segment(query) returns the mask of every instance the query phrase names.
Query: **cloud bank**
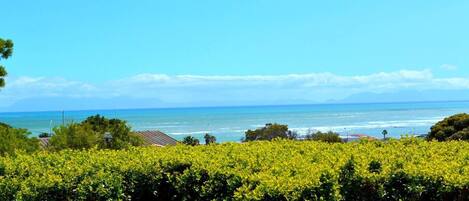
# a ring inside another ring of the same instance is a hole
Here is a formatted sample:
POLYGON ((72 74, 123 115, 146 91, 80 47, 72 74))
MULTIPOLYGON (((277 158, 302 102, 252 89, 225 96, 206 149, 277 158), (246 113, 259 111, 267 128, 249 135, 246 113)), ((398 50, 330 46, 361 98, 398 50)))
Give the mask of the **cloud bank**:
MULTIPOLYGON (((38 77, 30 77, 26 76, 8 79, 6 88, 0 90, 0 108, 14 108, 15 104, 22 103, 31 105, 30 109, 34 110, 34 100, 42 100, 41 104, 47 104, 47 99, 62 100, 85 100, 90 103, 87 107, 93 107, 93 101, 100 102, 120 102, 114 107, 123 108, 146 107, 210 106, 227 105, 245 105, 325 103, 361 94, 369 94, 398 93, 402 91, 469 91, 469 78, 461 77, 453 77, 441 78, 434 76, 430 70, 403 70, 394 72, 382 72, 373 74, 349 76, 326 73, 294 74, 280 75, 251 75, 241 76, 219 75, 173 75, 145 73, 97 84, 93 84, 83 81, 60 78, 38 77)), ((52 100, 57 108, 53 104, 45 108, 60 110, 60 104, 52 100)), ((77 109, 89 109, 87 108, 73 108, 77 109)), ((419 101, 417 96, 415 101, 419 101)))

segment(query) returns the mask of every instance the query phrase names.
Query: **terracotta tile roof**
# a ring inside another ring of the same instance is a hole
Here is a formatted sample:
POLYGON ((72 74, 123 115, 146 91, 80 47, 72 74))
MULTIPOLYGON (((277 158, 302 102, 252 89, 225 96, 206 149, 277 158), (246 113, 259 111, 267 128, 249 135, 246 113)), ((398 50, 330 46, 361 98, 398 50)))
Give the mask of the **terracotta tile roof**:
POLYGON ((137 135, 142 137, 144 142, 144 145, 163 146, 171 145, 175 145, 177 144, 177 140, 160 131, 135 131, 134 133, 137 135))

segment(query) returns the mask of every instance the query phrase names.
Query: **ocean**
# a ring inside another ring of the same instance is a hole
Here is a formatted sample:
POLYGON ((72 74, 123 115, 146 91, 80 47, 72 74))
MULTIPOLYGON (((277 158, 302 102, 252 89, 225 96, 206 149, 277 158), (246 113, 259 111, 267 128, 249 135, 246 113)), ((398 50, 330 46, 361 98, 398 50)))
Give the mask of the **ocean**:
POLYGON ((202 139, 205 133, 210 133, 216 137, 218 142, 239 141, 243 137, 246 130, 261 127, 267 123, 276 123, 287 124, 290 129, 301 135, 313 131, 333 131, 338 132, 342 135, 359 134, 365 134, 377 137, 381 137, 382 130, 387 129, 389 137, 399 137, 406 134, 426 134, 434 123, 450 115, 464 112, 469 113, 469 101, 461 102, 424 102, 390 103, 352 104, 327 104, 305 105, 219 107, 183 108, 99 110, 65 111, 63 120, 61 111, 31 112, 18 112, 0 113, 0 121, 7 123, 15 127, 26 128, 30 130, 33 136, 43 132, 50 132, 51 128, 65 123, 78 122, 91 115, 99 114, 111 118, 117 118, 125 120, 131 125, 134 130, 159 130, 168 134, 177 139, 190 135, 202 139))

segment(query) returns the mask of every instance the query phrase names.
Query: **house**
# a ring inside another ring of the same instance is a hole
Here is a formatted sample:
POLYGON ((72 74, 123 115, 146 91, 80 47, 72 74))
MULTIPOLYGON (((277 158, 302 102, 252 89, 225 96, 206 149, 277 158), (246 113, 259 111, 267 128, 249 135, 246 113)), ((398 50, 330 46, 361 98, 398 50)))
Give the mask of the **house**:
MULTIPOLYGON (((162 132, 157 130, 153 131, 147 131, 149 130, 145 131, 134 131, 133 133, 142 138, 144 147, 145 146, 155 146, 162 147, 170 145, 176 145, 178 141, 166 134, 162 132)), ((50 137, 41 137, 37 139, 39 139, 40 145, 42 148, 46 148, 49 144, 49 141, 50 137)))
POLYGON ((134 133, 142 138, 144 142, 144 145, 149 146, 161 146, 176 145, 178 141, 166 134, 158 130, 150 131, 146 130, 148 131, 135 131, 134 133))

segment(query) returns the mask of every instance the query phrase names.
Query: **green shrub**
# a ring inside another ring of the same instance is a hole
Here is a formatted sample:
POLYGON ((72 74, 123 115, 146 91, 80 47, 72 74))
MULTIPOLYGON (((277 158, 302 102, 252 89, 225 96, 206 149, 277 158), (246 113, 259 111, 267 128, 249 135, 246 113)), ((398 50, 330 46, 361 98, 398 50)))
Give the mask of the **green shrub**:
POLYGON ((204 146, 138 147, 121 150, 65 150, 57 152, 37 152, 33 154, 20 153, 13 156, 0 157, 0 197, 4 200, 423 200, 469 200, 469 176, 468 157, 469 143, 456 141, 440 142, 415 141, 408 143, 408 139, 382 142, 338 143, 334 144, 312 141, 301 141, 281 140, 241 143, 228 143, 209 146, 204 146))
POLYGON ((288 129, 288 125, 284 125, 275 123, 273 124, 269 123, 264 126, 264 127, 256 129, 257 130, 249 130, 245 132, 245 136, 243 140, 244 141, 268 140, 279 139, 296 139, 298 135, 294 132, 293 132, 288 129))
POLYGON ((35 138, 29 138, 30 133, 25 129, 21 129, 13 128, 9 126, 0 126, 0 140, 1 138, 0 147, 0 156, 8 154, 13 154, 17 151, 22 150, 20 151, 25 151, 29 153, 39 150, 39 141, 35 138))
POLYGON ((440 141, 453 140, 469 140, 469 114, 461 113, 448 117, 432 126, 430 132, 427 137, 428 140, 436 140, 440 141))
POLYGON ((318 131, 318 132, 311 134, 306 135, 305 138, 307 140, 320 141, 332 143, 342 142, 342 139, 340 138, 338 133, 335 133, 331 131, 325 133, 318 131))
POLYGON ((199 140, 197 138, 190 136, 186 136, 186 138, 185 136, 181 142, 186 145, 195 146, 200 144, 199 140))

